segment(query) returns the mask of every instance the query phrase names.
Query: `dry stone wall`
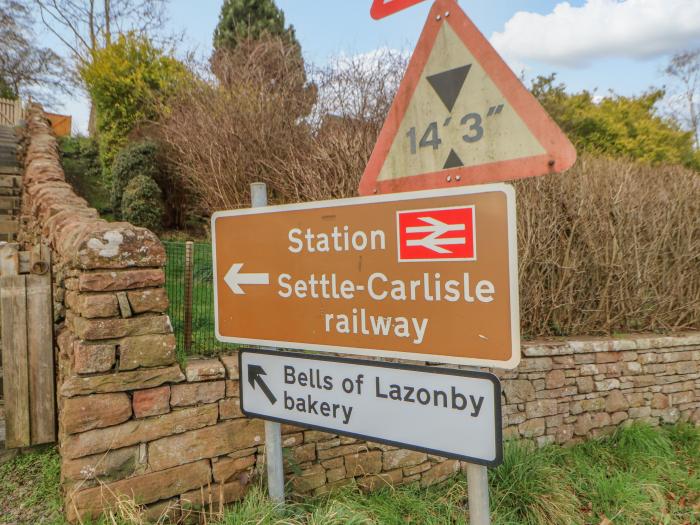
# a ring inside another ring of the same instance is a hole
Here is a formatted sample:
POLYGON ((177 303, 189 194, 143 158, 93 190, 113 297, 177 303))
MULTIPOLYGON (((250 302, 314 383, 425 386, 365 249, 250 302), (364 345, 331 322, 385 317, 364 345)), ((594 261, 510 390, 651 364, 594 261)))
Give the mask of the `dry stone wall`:
MULTIPOLYGON (((58 364, 57 379, 61 473, 68 518, 95 516, 124 496, 135 499, 152 518, 166 511, 176 518, 198 519, 190 510, 239 500, 264 466, 264 430, 262 422, 245 418, 240 410, 238 362, 236 354, 210 359, 191 359, 185 366, 176 363, 175 342, 166 312, 168 303, 164 287, 165 252, 159 240, 149 231, 128 224, 104 222, 66 183, 59 161, 56 142, 40 107, 34 106, 29 113, 23 204, 22 241, 50 243, 54 256, 53 275, 58 364)), ((524 344, 522 365, 514 372, 497 372, 503 381, 504 436, 536 439, 538 444, 571 442, 610 431, 623 422, 640 420, 653 424, 700 419, 700 333, 667 337, 647 336, 524 344)), ((287 425, 282 430, 290 491, 318 495, 353 480, 366 489, 389 484, 416 482, 424 486, 446 479, 465 466, 458 461, 287 425)))

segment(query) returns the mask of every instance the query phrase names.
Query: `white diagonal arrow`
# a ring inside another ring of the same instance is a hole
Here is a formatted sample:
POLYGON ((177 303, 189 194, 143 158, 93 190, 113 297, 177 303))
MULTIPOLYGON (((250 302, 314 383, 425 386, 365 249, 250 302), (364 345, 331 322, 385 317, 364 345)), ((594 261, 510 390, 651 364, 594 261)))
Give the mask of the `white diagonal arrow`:
POLYGON ((239 273, 244 263, 234 263, 224 277, 226 284, 230 287, 234 294, 246 294, 240 285, 269 285, 269 273, 239 273))
POLYGON ((405 242, 407 246, 422 246, 435 252, 440 254, 451 253, 440 246, 447 245, 460 245, 466 243, 466 237, 446 238, 442 239, 439 237, 448 232, 466 230, 466 225, 462 223, 460 224, 448 224, 431 217, 421 217, 418 219, 430 225, 428 226, 414 226, 406 228, 406 233, 428 233, 430 234, 420 239, 409 239, 405 242))

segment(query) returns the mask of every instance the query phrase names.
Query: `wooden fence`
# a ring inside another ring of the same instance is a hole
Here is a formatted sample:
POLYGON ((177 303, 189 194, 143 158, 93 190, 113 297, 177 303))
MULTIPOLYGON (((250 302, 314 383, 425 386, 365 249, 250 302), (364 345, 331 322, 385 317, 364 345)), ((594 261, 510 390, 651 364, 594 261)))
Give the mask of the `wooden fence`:
POLYGON ((37 245, 29 251, 20 251, 17 244, 6 244, 0 250, 0 329, 2 337, 2 353, 3 383, 6 425, 6 448, 17 448, 55 441, 56 432, 55 389, 53 347, 53 323, 50 257, 49 249, 43 245, 37 245))
POLYGON ((0 126, 17 126, 24 118, 24 108, 20 99, 12 100, 0 98, 0 126))

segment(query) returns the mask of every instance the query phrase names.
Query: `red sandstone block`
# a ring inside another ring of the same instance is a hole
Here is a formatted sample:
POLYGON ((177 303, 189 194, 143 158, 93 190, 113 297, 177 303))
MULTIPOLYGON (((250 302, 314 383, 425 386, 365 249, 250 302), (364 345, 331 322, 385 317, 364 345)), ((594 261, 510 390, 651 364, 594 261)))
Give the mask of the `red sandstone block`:
POLYGON ((136 418, 140 418, 165 414, 170 411, 170 401, 171 387, 166 385, 160 387, 137 391, 133 393, 133 410, 136 418))

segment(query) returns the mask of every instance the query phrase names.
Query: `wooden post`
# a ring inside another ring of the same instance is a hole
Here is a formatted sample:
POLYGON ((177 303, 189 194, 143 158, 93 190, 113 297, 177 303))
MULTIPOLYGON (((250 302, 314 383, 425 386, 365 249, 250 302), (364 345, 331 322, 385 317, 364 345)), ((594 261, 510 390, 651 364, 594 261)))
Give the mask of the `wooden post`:
POLYGON ((193 249, 194 243, 188 240, 185 245, 184 294, 184 345, 186 353, 190 354, 192 345, 192 331, 193 287, 193 249))
POLYGON ((47 246, 38 243, 31 252, 31 274, 26 276, 27 330, 29 378, 30 433, 32 445, 55 442, 56 436, 55 380, 53 350, 53 313, 50 265, 50 252, 47 246))
MULTIPOLYGON (((283 504, 285 499, 284 492, 284 469, 282 449, 281 431, 281 427, 280 423, 269 421, 265 421, 265 457, 268 480, 268 491, 270 499, 276 503, 283 504)), ((251 203, 252 207, 258 207, 267 206, 267 191, 265 183, 251 183, 251 203)))
POLYGON ((17 245, 9 244, 0 249, 0 304, 2 343, 3 379, 3 394, 5 406, 6 430, 6 448, 16 448, 31 446, 30 424, 28 346, 27 335, 26 284, 24 275, 19 275, 19 257, 17 245))

